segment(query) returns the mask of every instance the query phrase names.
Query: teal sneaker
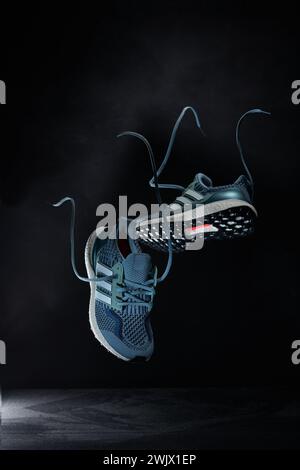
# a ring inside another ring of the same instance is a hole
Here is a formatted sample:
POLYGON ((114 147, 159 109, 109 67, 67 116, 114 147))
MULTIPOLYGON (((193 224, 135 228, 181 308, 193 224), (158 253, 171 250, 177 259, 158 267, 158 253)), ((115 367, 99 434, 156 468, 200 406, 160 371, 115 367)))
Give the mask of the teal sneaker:
POLYGON ((153 354, 154 346, 153 333, 150 321, 150 315, 157 285, 166 278, 170 270, 172 262, 172 253, 170 249, 168 262, 163 275, 158 279, 157 274, 157 268, 153 265, 150 254, 143 253, 138 242, 132 238, 120 239, 117 228, 116 233, 116 239, 101 239, 97 237, 96 231, 92 233, 86 244, 85 253, 85 263, 88 277, 84 277, 78 274, 75 262, 74 243, 75 217, 75 203, 72 197, 66 197, 53 206, 58 207, 67 202, 71 203, 72 211, 70 235, 71 247, 71 260, 73 271, 78 278, 90 284, 89 320, 92 331, 97 340, 110 352, 120 359, 126 361, 139 360, 149 360, 153 354))
MULTIPOLYGON (((257 213, 253 203, 253 180, 244 158, 239 137, 240 125, 246 116, 257 113, 270 114, 259 109, 252 109, 244 114, 239 120, 236 129, 236 142, 245 171, 246 175, 241 175, 234 183, 223 186, 214 186, 211 179, 203 173, 196 174, 193 181, 185 188, 181 186, 172 184, 160 184, 152 178, 149 183, 151 187, 157 187, 163 189, 175 189, 181 193, 172 204, 168 204, 166 219, 168 223, 168 229, 164 227, 161 213, 153 214, 149 217, 142 217, 137 219, 137 229, 140 234, 140 240, 147 245, 165 252, 169 246, 168 237, 170 237, 173 251, 177 252, 187 250, 187 244, 200 239, 230 239, 247 236, 252 233, 257 213)), ((183 117, 189 109, 193 114, 197 125, 202 131, 197 113, 192 107, 185 107, 176 122, 172 132, 166 154, 159 168, 154 174, 158 178, 165 167, 170 156, 178 128, 183 117)), ((140 138, 146 145, 149 153, 154 158, 150 143, 142 135, 132 132, 124 132, 118 136, 130 135, 140 138)))

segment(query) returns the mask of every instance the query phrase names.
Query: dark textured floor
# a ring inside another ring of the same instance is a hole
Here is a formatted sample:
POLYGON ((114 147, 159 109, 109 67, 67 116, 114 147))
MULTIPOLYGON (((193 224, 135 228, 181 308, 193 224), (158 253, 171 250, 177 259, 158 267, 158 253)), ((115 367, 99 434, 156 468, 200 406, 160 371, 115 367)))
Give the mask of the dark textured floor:
POLYGON ((213 389, 171 389, 119 390, 115 389, 91 390, 23 390, 2 392, 1 449, 242 449, 300 448, 300 400, 279 390, 275 392, 265 389, 213 389))

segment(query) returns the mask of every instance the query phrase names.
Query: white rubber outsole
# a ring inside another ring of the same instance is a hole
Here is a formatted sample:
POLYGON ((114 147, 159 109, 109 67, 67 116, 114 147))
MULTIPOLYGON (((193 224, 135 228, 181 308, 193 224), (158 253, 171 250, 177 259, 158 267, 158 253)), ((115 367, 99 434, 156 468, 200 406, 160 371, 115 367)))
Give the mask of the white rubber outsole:
MULTIPOLYGON (((184 212, 176 213, 166 217, 167 222, 178 222, 182 221, 187 222, 196 219, 200 219, 206 216, 211 215, 215 213, 224 211, 231 208, 238 207, 247 207, 251 209, 257 217, 257 212, 253 205, 245 201, 236 199, 227 199, 225 200, 218 201, 211 203, 205 204, 203 208, 203 204, 198 206, 193 210, 189 210, 184 212)), ((163 221, 163 217, 157 217, 155 218, 141 220, 137 225, 138 227, 143 226, 148 226, 150 219, 152 224, 157 224, 163 221)))
MULTIPOLYGON (((101 344, 104 347, 111 353, 120 359, 126 361, 131 360, 123 356, 118 352, 112 348, 112 347, 106 340, 102 334, 99 328, 96 320, 95 309, 95 302, 96 282, 89 282, 90 286, 91 294, 90 292, 89 313, 89 320, 91 329, 95 337, 101 344)), ((94 244, 97 237, 96 231, 91 234, 91 235, 87 241, 85 248, 85 262, 87 273, 89 278, 95 278, 96 276, 91 263, 91 257, 94 244)))

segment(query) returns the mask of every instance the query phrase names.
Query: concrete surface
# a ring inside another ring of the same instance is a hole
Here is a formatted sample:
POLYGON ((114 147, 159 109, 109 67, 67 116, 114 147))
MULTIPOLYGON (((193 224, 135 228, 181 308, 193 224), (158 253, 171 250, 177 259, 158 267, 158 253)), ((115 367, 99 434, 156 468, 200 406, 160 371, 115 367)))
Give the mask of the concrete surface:
POLYGON ((2 396, 1 449, 161 449, 247 449, 300 448, 300 401, 284 393, 257 389, 211 389, 146 389, 130 390, 126 389, 78 390, 21 390, 3 391, 2 396))

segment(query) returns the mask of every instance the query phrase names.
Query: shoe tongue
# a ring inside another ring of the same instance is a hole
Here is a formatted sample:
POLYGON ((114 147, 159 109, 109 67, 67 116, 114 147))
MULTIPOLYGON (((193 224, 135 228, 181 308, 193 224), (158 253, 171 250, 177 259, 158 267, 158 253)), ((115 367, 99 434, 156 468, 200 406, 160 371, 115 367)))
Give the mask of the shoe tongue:
POLYGON ((151 270, 152 270, 152 264, 150 255, 146 253, 130 253, 123 262, 124 272, 125 279, 129 281, 139 283, 143 283, 147 281, 151 270))
POLYGON ((198 173, 195 177, 194 181, 199 188, 206 189, 210 188, 213 184, 211 179, 209 177, 202 173, 198 173))

